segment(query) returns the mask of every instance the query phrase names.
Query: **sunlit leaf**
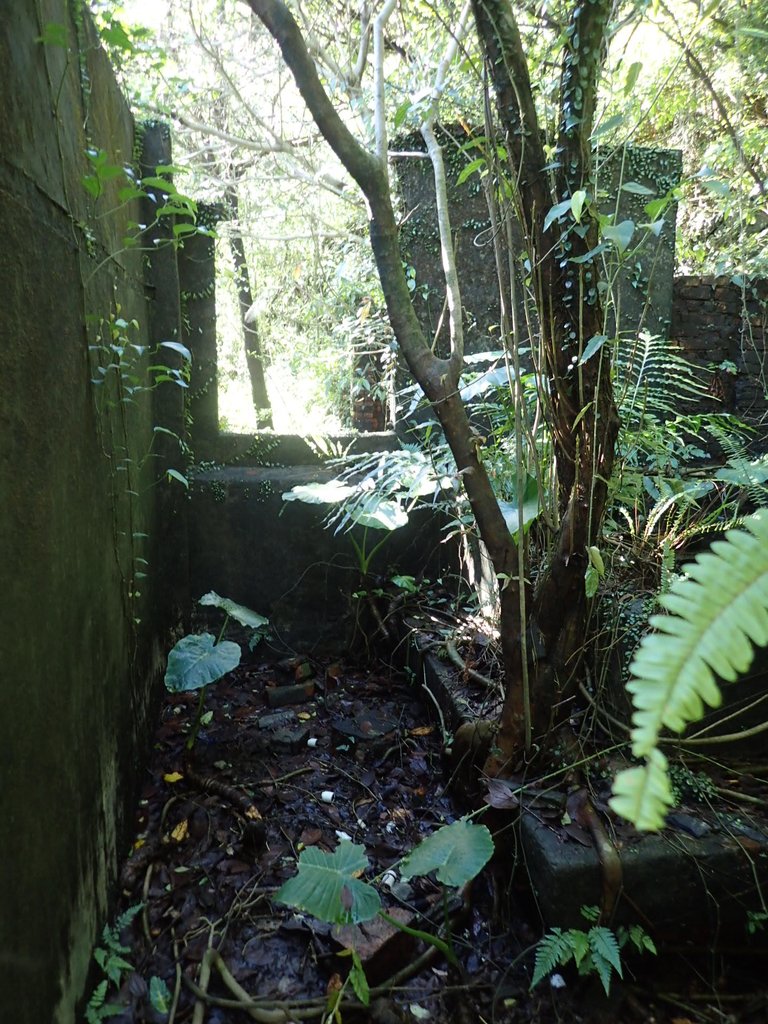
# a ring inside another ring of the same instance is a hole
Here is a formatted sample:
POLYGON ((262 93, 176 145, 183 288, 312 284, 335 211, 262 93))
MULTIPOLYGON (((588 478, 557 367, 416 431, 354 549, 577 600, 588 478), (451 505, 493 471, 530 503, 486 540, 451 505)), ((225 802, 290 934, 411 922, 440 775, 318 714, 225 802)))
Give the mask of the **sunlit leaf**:
POLYGON ((608 241, 615 244, 620 253, 624 252, 630 243, 636 226, 632 220, 625 220, 614 226, 607 226, 603 227, 602 232, 603 237, 608 241))
POLYGON ((251 609, 219 595, 215 591, 210 591, 201 597, 198 603, 204 606, 217 607, 244 626, 257 629, 268 625, 269 620, 251 609))

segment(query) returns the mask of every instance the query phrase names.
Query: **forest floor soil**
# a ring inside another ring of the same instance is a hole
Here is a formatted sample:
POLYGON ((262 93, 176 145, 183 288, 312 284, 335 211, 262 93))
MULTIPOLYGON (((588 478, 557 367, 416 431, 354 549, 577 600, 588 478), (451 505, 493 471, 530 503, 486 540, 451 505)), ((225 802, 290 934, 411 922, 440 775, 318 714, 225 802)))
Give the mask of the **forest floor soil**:
POLYGON ((597 981, 565 968, 557 985, 545 981, 530 991, 535 949, 544 929, 531 899, 526 871, 516 856, 518 837, 512 812, 495 811, 487 823, 495 835, 496 857, 468 888, 450 899, 448 907, 458 967, 449 965, 412 937, 390 927, 364 926, 354 935, 278 902, 275 891, 295 873, 299 851, 313 846, 331 852, 344 837, 364 846, 386 910, 422 930, 439 933, 446 917, 442 889, 429 878, 400 881, 396 865, 419 841, 466 812, 449 790, 451 767, 445 756, 443 728, 415 678, 382 664, 375 668, 297 658, 282 662, 263 658, 259 647, 245 664, 207 691, 205 723, 190 760, 184 747, 199 695, 166 694, 137 813, 132 848, 122 868, 117 914, 141 904, 122 937, 134 969, 108 1001, 120 1007, 117 1024, 233 1024, 326 1019, 327 998, 342 984, 351 962, 344 949, 356 945, 375 995, 369 1007, 360 1006, 348 985, 336 1021, 520 1024, 527 1022, 581 1024, 755 1024, 768 1020, 767 942, 743 949, 661 948, 658 956, 626 957, 623 981, 615 980, 607 999, 597 981), (163 979, 172 997, 171 1018, 152 1008, 148 992, 151 978, 163 979))

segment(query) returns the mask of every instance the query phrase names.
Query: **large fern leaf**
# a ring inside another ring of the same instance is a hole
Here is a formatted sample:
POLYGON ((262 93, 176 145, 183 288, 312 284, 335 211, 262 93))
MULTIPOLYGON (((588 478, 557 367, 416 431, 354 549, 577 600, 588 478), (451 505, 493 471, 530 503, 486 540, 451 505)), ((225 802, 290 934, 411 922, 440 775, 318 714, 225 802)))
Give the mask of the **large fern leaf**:
POLYGON ((616 811, 644 828, 660 827, 665 811, 665 788, 658 783, 660 760, 654 755, 662 727, 678 732, 703 715, 705 704, 716 708, 722 699, 716 676, 731 682, 750 667, 755 647, 768 645, 768 510, 762 510, 744 521, 745 530, 732 530, 687 568, 689 578, 676 581, 660 601, 670 614, 654 616, 650 624, 658 631, 644 638, 630 667, 634 677, 628 684, 636 710, 633 717, 632 748, 636 757, 652 755, 645 769, 632 769, 617 776, 612 804, 616 811))
POLYGON ((677 580, 659 602, 672 614, 653 616, 650 624, 658 631, 643 638, 630 668, 634 678, 627 684, 636 709, 632 734, 633 754, 641 757, 655 747, 662 726, 680 733, 688 723, 702 717, 705 704, 716 708, 722 699, 714 674, 732 682, 750 666, 754 647, 768 644, 768 514, 760 512, 744 521, 745 530, 732 530, 687 568, 688 578, 677 580))

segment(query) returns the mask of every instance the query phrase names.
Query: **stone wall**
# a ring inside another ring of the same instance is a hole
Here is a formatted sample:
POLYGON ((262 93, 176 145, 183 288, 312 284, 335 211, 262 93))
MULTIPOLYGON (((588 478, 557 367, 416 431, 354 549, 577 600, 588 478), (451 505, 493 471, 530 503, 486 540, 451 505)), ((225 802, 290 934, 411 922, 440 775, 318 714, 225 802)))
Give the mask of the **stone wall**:
MULTIPOLYGON (((4 604, 0 625, 0 779, 0 876, 4 880, 0 921, 0 1020, 21 1024, 71 1024, 86 981, 92 946, 108 915, 109 890, 126 849, 126 809, 132 809, 140 765, 152 733, 169 621, 176 618, 169 566, 183 566, 183 501, 156 480, 163 472, 155 426, 181 429, 181 403, 174 394, 144 392, 129 403, 117 387, 115 369, 102 374, 112 383, 92 385, 111 359, 105 345, 113 328, 145 347, 179 335, 178 292, 172 253, 157 251, 150 262, 158 275, 165 260, 165 285, 146 281, 141 253, 124 247, 132 225, 148 219, 148 210, 118 201, 119 174, 90 193, 81 179, 94 170, 85 149, 102 150, 117 169, 136 159, 133 122, 81 4, 55 0, 6 0, 0 22, 0 213, 4 230, 0 255, 0 574, 4 604)), ((135 349, 124 353, 140 378, 146 370, 135 349)))
POLYGON ((747 288, 727 277, 682 276, 675 279, 671 331, 671 337, 691 361, 716 372, 711 387, 713 399, 708 405, 712 411, 719 409, 736 414, 756 431, 751 445, 755 451, 765 452, 768 448, 768 362, 766 358, 766 337, 768 321, 768 282, 760 281, 747 288))
MULTIPOLYGON (((638 228, 649 219, 644 207, 652 199, 663 197, 681 178, 682 158, 681 151, 627 147, 602 153, 596 167, 596 188, 602 213, 616 216, 614 222, 631 221, 638 226, 616 276, 617 284, 606 304, 610 320, 618 321, 621 331, 645 330, 655 334, 666 333, 671 315, 671 288, 674 266, 676 205, 667 208, 658 234, 638 228)), ((462 182, 462 171, 482 150, 475 148, 461 149, 472 141, 458 124, 439 131, 444 157, 457 268, 461 287, 466 349, 467 354, 498 350, 500 311, 491 221, 485 188, 488 180, 475 172, 462 182)), ((412 291, 417 314, 430 339, 435 336, 443 354, 449 349, 449 330, 435 206, 433 169, 419 134, 397 139, 398 151, 395 165, 402 206, 401 244, 412 282, 412 291)), ((525 289, 521 278, 516 288, 522 347, 530 343, 522 300, 525 289)), ((512 225, 512 243, 523 254, 524 242, 520 228, 512 225)), ((615 273, 613 249, 606 252, 610 277, 615 273)))

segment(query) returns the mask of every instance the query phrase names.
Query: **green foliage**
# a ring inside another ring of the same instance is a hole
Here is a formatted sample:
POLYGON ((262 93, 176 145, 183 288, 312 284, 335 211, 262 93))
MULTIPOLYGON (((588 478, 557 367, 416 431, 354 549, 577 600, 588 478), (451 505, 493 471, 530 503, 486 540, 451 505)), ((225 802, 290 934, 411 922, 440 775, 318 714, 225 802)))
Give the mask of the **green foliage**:
MULTIPOLYGON (((125 957, 132 949, 121 941, 121 934, 131 923, 142 908, 143 904, 137 904, 130 907, 117 917, 112 925, 107 924, 103 929, 99 945, 94 948, 93 956, 100 969, 106 977, 96 986, 85 1008, 85 1024, 100 1024, 100 1022, 125 1013, 125 1007, 107 1002, 110 987, 117 989, 121 986, 125 976, 134 970, 133 966, 125 957)), ((170 1010, 171 995, 165 982, 157 976, 151 976, 149 984, 149 1000, 152 1007, 158 1014, 167 1016, 170 1010)))
POLYGON ((216 642, 216 638, 208 633, 188 635, 179 640, 169 653, 165 678, 165 687, 172 692, 186 692, 202 688, 218 680, 239 665, 241 654, 239 645, 230 641, 216 642))
POLYGON ((190 634, 179 640, 169 652, 165 677, 165 686, 171 692, 186 692, 199 690, 200 694, 196 716, 186 743, 187 749, 192 750, 202 721, 206 689, 240 664, 241 652, 240 644, 222 639, 231 616, 251 630, 250 649, 262 639, 268 626, 268 619, 246 607, 210 591, 199 600, 201 605, 219 608, 225 612, 225 619, 217 639, 211 633, 190 634))
POLYGON ((440 829, 424 840, 400 863, 400 875, 406 880, 414 876, 426 875, 434 871, 438 881, 448 886, 461 887, 476 876, 490 859, 493 853, 493 841, 487 828, 463 818, 440 829))
POLYGON ((662 826, 666 808, 672 801, 666 759, 657 748, 662 727, 678 732, 703 715, 705 706, 718 707, 722 697, 716 677, 731 682, 747 670, 753 659, 754 647, 768 645, 768 512, 760 511, 744 521, 745 530, 732 530, 687 567, 687 578, 676 580, 659 601, 668 614, 652 616, 650 624, 657 631, 644 637, 631 666, 633 678, 628 684, 635 708, 632 735, 632 754, 647 758, 645 766, 629 769, 617 775, 611 805, 615 812, 634 822, 639 828, 654 829, 662 826))
MULTIPOLYGON (((364 848, 343 839, 336 850, 330 853, 311 847, 301 852, 296 875, 283 884, 275 897, 279 901, 306 911, 323 920, 337 924, 360 923, 379 915, 391 925, 439 950, 453 964, 457 960, 450 943, 433 934, 406 925, 383 911, 378 891, 359 877, 369 865, 364 848)), ((463 885, 477 875, 493 854, 493 843, 487 828, 462 819, 448 826, 443 826, 421 843, 400 865, 403 879, 436 871, 437 879, 450 887, 463 885)), ((353 951, 353 965, 348 979, 361 1001, 367 1006, 368 986, 359 956, 353 951)))
MULTIPOLYGON (((594 924, 589 930, 552 928, 537 944, 533 974, 530 987, 533 988, 559 967, 564 967, 572 961, 581 975, 597 974, 608 996, 613 974, 624 977, 620 950, 629 943, 639 952, 656 953, 656 946, 641 926, 620 927, 616 932, 604 926, 594 924)), ((589 920, 595 920, 595 908, 582 908, 582 914, 589 920)))
POLYGON ((105 925, 101 937, 101 944, 95 947, 93 953, 94 959, 106 977, 96 986, 85 1009, 85 1017, 87 1024, 99 1024, 99 1022, 122 1013, 125 1008, 106 1003, 108 990, 111 985, 118 989, 125 973, 133 970, 132 964, 125 959, 124 954, 130 953, 130 947, 123 944, 120 938, 121 932, 127 928, 143 906, 138 904, 129 908, 120 915, 112 925, 105 925))
POLYGON ((149 989, 149 996, 150 1004, 157 1013, 167 1015, 170 1011, 172 997, 167 985, 164 980, 154 975, 150 980, 149 989))
POLYGON ((243 605, 238 604, 230 599, 221 597, 215 591, 210 591, 199 599, 198 604, 209 607, 216 607, 224 611, 228 617, 233 618, 244 626, 257 631, 263 631, 268 625, 268 619, 243 605))
POLYGON ((276 896, 279 901, 306 911, 319 919, 333 923, 356 923, 369 920, 377 915, 381 907, 380 895, 372 886, 356 877, 368 867, 368 861, 363 847, 343 839, 335 851, 328 853, 315 847, 309 847, 301 852, 298 863, 298 873, 281 887, 276 896))

